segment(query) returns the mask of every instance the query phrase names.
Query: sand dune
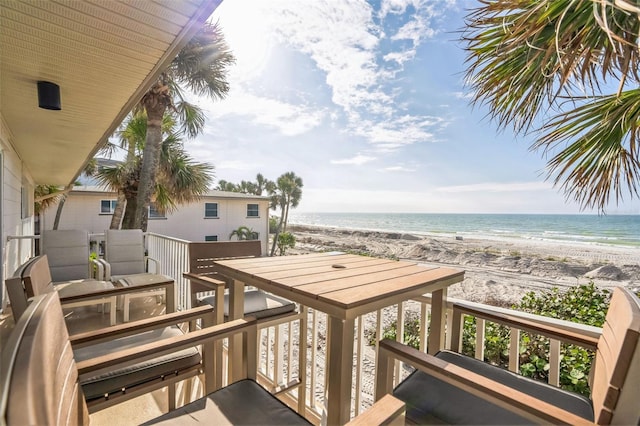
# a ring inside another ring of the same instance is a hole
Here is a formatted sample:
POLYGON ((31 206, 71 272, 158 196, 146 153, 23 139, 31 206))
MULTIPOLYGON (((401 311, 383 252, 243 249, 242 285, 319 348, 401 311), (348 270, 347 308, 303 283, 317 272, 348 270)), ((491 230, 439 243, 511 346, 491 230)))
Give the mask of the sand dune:
POLYGON ((583 284, 593 281, 598 287, 607 288, 625 286, 636 290, 640 289, 640 248, 581 244, 528 240, 470 239, 458 240, 452 237, 428 236, 383 232, 360 231, 295 225, 288 228, 296 237, 296 247, 291 253, 300 253, 331 250, 353 251, 378 256, 412 260, 427 264, 444 264, 465 269, 465 281, 450 288, 449 295, 472 301, 508 304, 519 301, 524 292, 583 284))

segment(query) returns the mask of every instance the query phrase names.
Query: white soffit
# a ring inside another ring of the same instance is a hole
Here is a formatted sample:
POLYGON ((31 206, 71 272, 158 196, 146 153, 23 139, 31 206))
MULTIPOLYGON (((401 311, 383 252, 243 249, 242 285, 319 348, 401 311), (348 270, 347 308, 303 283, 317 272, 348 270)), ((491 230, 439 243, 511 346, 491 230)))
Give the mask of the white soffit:
POLYGON ((221 0, 0 0, 0 115, 9 130, 10 141, 37 184, 66 185, 74 179, 102 142, 108 138, 161 71, 217 7, 221 0), (62 111, 45 110, 38 107, 37 83, 40 79, 60 85, 62 111))

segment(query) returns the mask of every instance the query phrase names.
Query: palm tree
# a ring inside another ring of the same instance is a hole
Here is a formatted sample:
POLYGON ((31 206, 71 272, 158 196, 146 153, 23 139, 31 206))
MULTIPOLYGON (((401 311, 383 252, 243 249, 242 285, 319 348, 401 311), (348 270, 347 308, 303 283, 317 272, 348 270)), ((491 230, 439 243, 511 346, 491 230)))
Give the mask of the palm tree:
POLYGON ((474 94, 473 103, 487 104, 500 129, 512 125, 516 132, 536 131, 537 137, 531 148, 549 156, 547 177, 584 208, 596 208, 602 212, 612 197, 617 203, 627 195, 637 198, 640 179, 640 107, 638 34, 640 30, 640 9, 635 1, 623 0, 610 1, 592 0, 553 0, 519 1, 481 1, 481 5, 469 13, 462 39, 466 44, 468 68, 467 77, 474 94), (616 82, 618 88, 607 91, 605 83, 616 82))
POLYGON ((257 239, 258 235, 257 234, 254 230, 249 228, 245 226, 241 226, 235 230, 233 230, 229 236, 229 240, 235 236, 238 240, 253 240, 257 239))
POLYGON ((225 180, 219 180, 216 189, 221 191, 234 192, 238 192, 236 188, 236 185, 232 183, 225 180))
POLYGON ((279 177, 276 182, 276 186, 273 191, 271 197, 271 208, 274 210, 279 207, 281 211, 281 215, 272 246, 271 255, 274 256, 279 234, 282 232, 286 232, 289 210, 298 206, 301 199, 303 183, 301 178, 296 176, 294 172, 287 172, 279 177))
POLYGON ((140 106, 147 114, 147 133, 141 168, 134 222, 134 227, 141 228, 153 193, 160 156, 160 147, 163 139, 161 125, 165 113, 169 111, 174 114, 181 125, 180 132, 191 138, 200 133, 204 125, 204 117, 200 109, 186 101, 183 87, 197 95, 208 96, 213 99, 221 99, 227 94, 229 87, 226 78, 228 67, 236 61, 229 49, 217 24, 205 24, 185 46, 149 90, 142 98, 140 106))
MULTIPOLYGON (((162 213, 174 211, 178 205, 194 201, 207 192, 210 184, 213 167, 205 163, 195 163, 184 150, 181 140, 173 130, 175 123, 172 117, 168 115, 164 118, 162 126, 165 136, 160 149, 160 160, 153 193, 154 205, 158 211, 162 213)), ((146 118, 142 112, 131 116, 119 133, 122 146, 126 148, 128 152, 127 160, 117 165, 101 168, 96 175, 100 183, 117 191, 125 199, 122 223, 123 230, 133 228, 133 221, 138 200, 137 195, 141 163, 141 156, 143 151, 146 131, 146 118)), ((113 228, 114 222, 119 225, 119 219, 112 220, 112 229, 117 229, 117 225, 113 228)), ((146 214, 141 229, 146 230, 146 214)))

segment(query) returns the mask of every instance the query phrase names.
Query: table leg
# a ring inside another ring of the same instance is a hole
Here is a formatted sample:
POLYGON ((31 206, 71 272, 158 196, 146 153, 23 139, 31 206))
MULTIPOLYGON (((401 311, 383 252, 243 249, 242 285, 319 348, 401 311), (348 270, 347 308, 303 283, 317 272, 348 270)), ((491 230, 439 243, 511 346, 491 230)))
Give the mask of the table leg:
POLYGON ((446 289, 443 289, 432 292, 431 303, 431 318, 429 340, 427 350, 428 354, 435 355, 440 350, 444 348, 445 331, 444 329, 446 322, 446 289))
POLYGON ((342 320, 328 315, 328 324, 330 339, 327 351, 328 355, 327 364, 328 385, 327 390, 328 394, 326 402, 327 406, 327 425, 343 425, 350 421, 351 407, 352 375, 353 363, 354 333, 354 319, 342 320))
POLYGON ((165 291, 165 309, 166 313, 171 313, 176 312, 175 295, 175 284, 171 283, 164 287, 165 291))
MULTIPOLYGON (((229 384, 239 380, 243 377, 242 353, 243 349, 241 334, 237 334, 229 338, 228 366, 229 376, 229 384)), ((241 281, 231 279, 229 287, 229 320, 240 319, 244 317, 244 294, 245 284, 241 281)))

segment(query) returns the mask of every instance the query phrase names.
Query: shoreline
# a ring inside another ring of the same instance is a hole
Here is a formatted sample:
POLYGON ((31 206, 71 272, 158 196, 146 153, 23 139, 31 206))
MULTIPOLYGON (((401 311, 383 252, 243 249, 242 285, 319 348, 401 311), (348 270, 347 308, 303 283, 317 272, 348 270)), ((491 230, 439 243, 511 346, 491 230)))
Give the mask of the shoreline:
POLYGON ((436 235, 362 230, 320 226, 294 224, 287 228, 296 238, 296 246, 288 254, 297 254, 330 250, 347 251, 368 255, 414 261, 423 264, 443 264, 465 270, 465 281, 449 288, 449 296, 476 302, 507 306, 519 301, 525 292, 546 290, 555 287, 568 287, 593 281, 598 287, 609 289, 620 285, 640 291, 640 247, 632 247, 562 241, 551 241, 530 239, 484 238, 440 234, 436 235))

